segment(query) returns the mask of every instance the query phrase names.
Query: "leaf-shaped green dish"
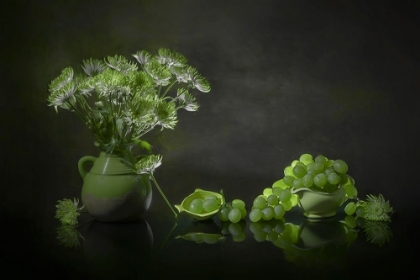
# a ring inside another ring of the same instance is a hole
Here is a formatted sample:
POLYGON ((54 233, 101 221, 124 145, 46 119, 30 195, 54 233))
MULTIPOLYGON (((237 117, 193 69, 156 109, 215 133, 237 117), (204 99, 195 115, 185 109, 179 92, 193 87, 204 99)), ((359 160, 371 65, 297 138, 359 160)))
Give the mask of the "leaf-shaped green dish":
POLYGON ((186 214, 194 219, 199 220, 206 220, 211 218, 216 215, 219 211, 221 207, 221 206, 225 204, 225 200, 222 194, 216 192, 208 191, 197 188, 193 193, 189 195, 184 199, 180 205, 174 205, 180 213, 185 212, 186 214), (194 199, 205 199, 211 196, 216 196, 220 201, 221 202, 219 207, 215 210, 211 212, 198 214, 196 213, 191 212, 188 210, 191 203, 194 199))

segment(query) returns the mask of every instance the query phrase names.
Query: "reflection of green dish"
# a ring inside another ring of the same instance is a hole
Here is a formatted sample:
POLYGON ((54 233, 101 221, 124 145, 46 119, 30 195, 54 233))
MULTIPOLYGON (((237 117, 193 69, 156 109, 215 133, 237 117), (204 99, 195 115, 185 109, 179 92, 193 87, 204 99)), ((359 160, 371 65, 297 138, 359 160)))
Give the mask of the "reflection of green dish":
POLYGON ((214 244, 220 241, 224 241, 225 239, 226 238, 222 235, 218 234, 213 234, 197 232, 198 233, 190 233, 182 235, 177 236, 176 239, 182 238, 182 239, 195 242, 197 243, 201 243, 214 244))

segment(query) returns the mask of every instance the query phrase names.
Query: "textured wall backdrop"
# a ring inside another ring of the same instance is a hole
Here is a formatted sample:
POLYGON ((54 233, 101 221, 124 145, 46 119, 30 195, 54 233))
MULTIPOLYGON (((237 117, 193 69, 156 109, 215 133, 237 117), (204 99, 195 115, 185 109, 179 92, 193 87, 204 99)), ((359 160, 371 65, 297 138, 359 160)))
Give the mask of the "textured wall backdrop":
POLYGON ((187 1, 138 1, 132 0, 104 1, 2 1, 0 34, 2 63, 1 88, 2 134, 2 169, 8 182, 2 188, 8 198, 1 202, 2 206, 31 217, 40 213, 53 213, 55 200, 80 195, 81 180, 77 170, 77 159, 88 154, 97 155, 92 137, 77 116, 62 110, 57 115, 53 108, 47 106, 48 84, 65 66, 79 67, 83 59, 119 54, 129 56, 142 48, 155 53, 161 46, 183 53, 211 84, 212 92, 197 95, 201 108, 195 113, 179 112, 179 122, 175 130, 152 133, 146 138, 165 159, 156 174, 169 198, 175 203, 197 187, 217 190, 223 187, 230 198, 241 197, 248 203, 266 187, 282 176, 283 168, 302 153, 324 154, 328 157, 346 159, 361 194, 382 193, 399 209, 409 209, 418 199, 413 195, 407 195, 406 190, 411 189, 418 172, 419 150, 415 134, 419 125, 419 57, 418 49, 419 1, 187 1))

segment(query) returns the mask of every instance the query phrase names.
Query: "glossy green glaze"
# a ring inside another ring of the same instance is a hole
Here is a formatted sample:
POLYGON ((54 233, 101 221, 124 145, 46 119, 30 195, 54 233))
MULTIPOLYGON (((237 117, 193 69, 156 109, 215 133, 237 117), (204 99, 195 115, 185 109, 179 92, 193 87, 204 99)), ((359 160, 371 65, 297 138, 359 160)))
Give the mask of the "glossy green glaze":
POLYGON ((81 158, 78 163, 79 172, 83 179, 82 196, 82 201, 90 215, 99 221, 106 222, 121 222, 134 220, 140 218, 147 210, 151 204, 152 194, 150 181, 147 174, 141 175, 133 173, 130 167, 124 163, 123 159, 117 155, 101 152, 99 157, 87 156, 81 158), (89 163, 93 164, 92 168, 88 172, 87 167, 89 163))

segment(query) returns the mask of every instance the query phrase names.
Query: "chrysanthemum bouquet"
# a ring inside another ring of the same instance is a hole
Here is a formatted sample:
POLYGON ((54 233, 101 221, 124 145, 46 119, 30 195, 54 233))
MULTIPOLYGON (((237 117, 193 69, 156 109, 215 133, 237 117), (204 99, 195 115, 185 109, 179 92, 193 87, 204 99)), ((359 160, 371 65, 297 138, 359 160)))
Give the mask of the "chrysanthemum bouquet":
POLYGON ((58 107, 76 113, 94 135, 96 146, 106 153, 117 153, 123 157, 136 173, 141 174, 147 173, 151 174, 161 164, 162 156, 152 154, 150 145, 142 138, 156 127, 163 129, 174 129, 177 122, 177 110, 182 109, 189 111, 196 111, 199 107, 191 91, 210 92, 209 82, 194 68, 188 65, 185 57, 177 52, 162 48, 155 56, 145 51, 139 51, 132 56, 138 61, 131 61, 119 55, 109 56, 105 60, 91 59, 83 61, 82 69, 85 73, 77 73, 70 67, 65 68, 58 77, 49 84, 49 93, 48 102, 58 113, 58 107), (134 157, 130 150, 137 145, 148 152, 134 157))

